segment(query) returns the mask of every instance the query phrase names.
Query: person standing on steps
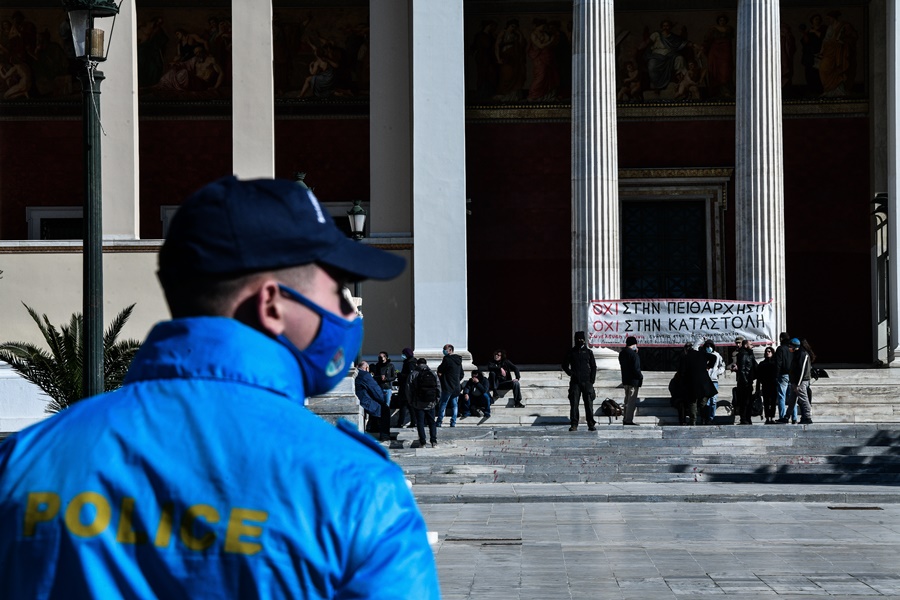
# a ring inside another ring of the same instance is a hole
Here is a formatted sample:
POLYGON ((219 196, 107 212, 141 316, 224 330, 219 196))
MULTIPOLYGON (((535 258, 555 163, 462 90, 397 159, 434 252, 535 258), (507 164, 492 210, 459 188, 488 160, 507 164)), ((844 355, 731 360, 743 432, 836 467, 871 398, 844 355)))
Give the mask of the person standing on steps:
POLYGON ((626 346, 620 353, 618 358, 621 371, 621 377, 625 393, 623 426, 635 426, 634 418, 636 411, 639 390, 643 382, 643 378, 637 346, 637 338, 630 335, 626 340, 626 346))
POLYGON ((779 419, 775 422, 782 423, 786 423, 790 419, 795 423, 797 419, 796 403, 793 403, 794 408, 790 418, 786 412, 787 406, 791 399, 793 392, 790 385, 790 375, 792 363, 794 355, 791 351, 790 341, 791 341, 790 335, 786 332, 782 332, 779 337, 780 345, 776 348, 774 357, 778 379, 778 394, 777 399, 779 414, 779 419))
POLYGON ((443 348, 443 356, 442 361, 437 370, 441 385, 441 396, 436 417, 436 426, 441 427, 449 403, 451 410, 451 416, 450 427, 455 427, 458 413, 458 399, 464 374, 461 356, 454 354, 454 345, 446 344, 443 348))
POLYGON ((437 447, 437 439, 435 417, 435 409, 441 396, 441 388, 439 378, 429 367, 425 358, 417 358, 415 369, 410 374, 408 384, 412 407, 416 410, 416 421, 420 447, 426 447, 425 426, 427 425, 430 436, 431 447, 437 447))
POLYGON ((757 364, 749 340, 741 339, 741 345, 736 354, 735 359, 736 389, 734 413, 739 416, 739 424, 746 425, 752 424, 753 401, 752 396, 754 382, 757 377, 757 364))
POLYGON ((404 347, 401 353, 403 362, 400 373, 398 375, 399 391, 398 389, 399 403, 398 427, 403 427, 406 423, 406 412, 409 412, 409 428, 416 428, 416 410, 412 407, 408 386, 409 377, 416 366, 416 359, 414 355, 414 351, 408 347, 404 347))
MULTIPOLYGON (((788 403, 786 414, 794 413, 795 405, 799 405, 801 417, 799 424, 812 424, 811 413, 811 406, 809 400, 809 386, 811 378, 811 366, 816 358, 805 338, 802 342, 797 338, 792 338, 790 342, 791 351, 793 355, 790 373, 790 383, 793 394, 788 403)), ((786 423, 787 419, 785 415, 779 422, 786 423)))
POLYGON ((594 394, 593 385, 595 381, 597 368, 595 358, 592 351, 586 346, 586 336, 584 331, 579 331, 574 334, 574 345, 567 353, 562 365, 562 369, 570 378, 568 397, 570 404, 570 426, 569 431, 576 431, 580 420, 579 409, 580 400, 583 400, 587 425, 590 431, 595 431, 595 421, 593 413, 593 404, 594 394))

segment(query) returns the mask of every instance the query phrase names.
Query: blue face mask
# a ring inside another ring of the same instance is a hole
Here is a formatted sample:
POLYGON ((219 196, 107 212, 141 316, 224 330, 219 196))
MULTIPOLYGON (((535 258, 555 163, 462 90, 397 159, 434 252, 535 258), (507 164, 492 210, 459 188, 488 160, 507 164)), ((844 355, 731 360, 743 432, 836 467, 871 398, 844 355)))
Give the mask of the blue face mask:
POLYGON ((711 347, 706 347, 706 352, 708 353, 712 353, 713 351, 711 347))
POLYGON ((361 347, 363 336, 363 323, 361 317, 349 321, 324 309, 297 292, 283 285, 278 288, 292 299, 305 306, 320 316, 322 320, 318 334, 306 349, 300 350, 284 334, 275 338, 290 351, 297 361, 302 375, 307 396, 321 395, 333 389, 345 377, 351 362, 357 355, 361 347))
POLYGON ((449 355, 449 351, 447 349, 443 349, 442 352, 444 356, 448 356, 449 355))

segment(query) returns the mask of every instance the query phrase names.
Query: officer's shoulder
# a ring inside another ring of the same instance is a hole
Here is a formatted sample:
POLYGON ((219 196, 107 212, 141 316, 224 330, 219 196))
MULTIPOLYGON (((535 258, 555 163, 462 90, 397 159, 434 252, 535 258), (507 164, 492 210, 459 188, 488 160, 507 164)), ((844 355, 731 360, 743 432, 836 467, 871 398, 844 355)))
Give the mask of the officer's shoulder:
POLYGON ((386 449, 377 442, 371 437, 361 432, 349 421, 342 419, 337 422, 336 429, 340 432, 361 445, 377 454, 381 458, 389 461, 389 455, 386 449))

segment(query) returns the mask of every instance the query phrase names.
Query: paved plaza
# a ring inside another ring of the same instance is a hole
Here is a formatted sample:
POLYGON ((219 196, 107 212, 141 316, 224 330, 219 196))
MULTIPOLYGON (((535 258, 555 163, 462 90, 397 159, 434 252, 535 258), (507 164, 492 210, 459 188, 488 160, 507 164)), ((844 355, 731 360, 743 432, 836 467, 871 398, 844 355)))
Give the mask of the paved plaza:
POLYGON ((477 486, 450 499, 444 486, 414 486, 429 529, 439 535, 435 547, 443 597, 447 600, 475 599, 524 600, 623 598, 645 599, 723 596, 742 598, 847 598, 876 597, 900 599, 900 497, 888 486, 762 486, 726 484, 692 496, 685 486, 638 484, 630 486, 546 486, 547 497, 556 502, 540 502, 541 486, 498 486, 477 486), (673 501, 642 501, 648 497, 663 500, 661 494, 669 494, 673 501), (763 493, 786 501, 760 501, 763 493), (666 489, 655 494, 651 488, 666 489))

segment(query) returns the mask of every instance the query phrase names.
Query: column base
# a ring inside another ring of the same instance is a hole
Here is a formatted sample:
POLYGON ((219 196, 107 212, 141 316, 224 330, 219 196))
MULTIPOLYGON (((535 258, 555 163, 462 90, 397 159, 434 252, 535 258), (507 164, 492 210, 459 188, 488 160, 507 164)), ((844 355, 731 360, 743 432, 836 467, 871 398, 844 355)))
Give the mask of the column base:
POLYGON ((618 360, 619 353, 617 351, 607 348, 597 348, 592 350, 596 361, 598 370, 620 370, 620 366, 618 360))

